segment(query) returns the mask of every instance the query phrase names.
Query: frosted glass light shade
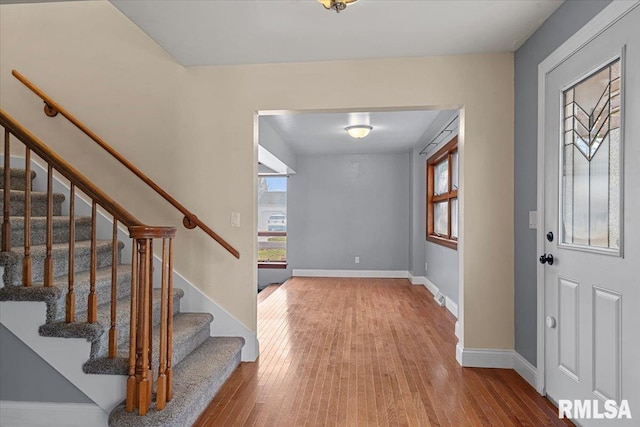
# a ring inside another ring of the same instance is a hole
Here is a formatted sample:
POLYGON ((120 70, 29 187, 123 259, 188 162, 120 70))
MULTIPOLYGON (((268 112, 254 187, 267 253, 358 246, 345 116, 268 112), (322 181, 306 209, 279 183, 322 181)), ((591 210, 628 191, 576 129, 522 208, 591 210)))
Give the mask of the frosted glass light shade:
POLYGON ((360 139, 365 137, 369 134, 372 129, 372 127, 367 125, 356 125, 352 126, 349 126, 345 128, 345 129, 349 135, 353 138, 360 139))

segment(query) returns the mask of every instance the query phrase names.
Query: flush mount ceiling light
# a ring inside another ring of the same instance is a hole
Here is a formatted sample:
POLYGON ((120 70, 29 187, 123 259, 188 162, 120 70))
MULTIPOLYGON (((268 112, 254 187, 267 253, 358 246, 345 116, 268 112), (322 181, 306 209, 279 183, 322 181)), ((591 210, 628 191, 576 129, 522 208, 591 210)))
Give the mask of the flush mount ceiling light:
POLYGON ((346 8, 348 4, 354 3, 359 0, 316 0, 320 3, 328 10, 334 10, 338 13, 346 8))
POLYGON ((366 125, 352 125, 354 126, 349 126, 345 128, 345 131, 353 138, 360 139, 365 137, 369 134, 372 129, 372 126, 366 125))

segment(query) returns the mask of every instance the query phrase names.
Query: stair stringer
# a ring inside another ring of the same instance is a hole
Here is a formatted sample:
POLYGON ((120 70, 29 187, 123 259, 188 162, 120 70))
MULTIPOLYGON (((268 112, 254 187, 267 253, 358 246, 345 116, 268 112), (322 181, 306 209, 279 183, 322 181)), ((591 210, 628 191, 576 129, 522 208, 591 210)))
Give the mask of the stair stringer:
MULTIPOLYGON (((246 362, 255 362, 259 354, 259 345, 256 332, 250 330, 233 316, 180 274, 174 270, 173 274, 174 278, 174 286, 183 290, 185 294, 181 300, 181 310, 184 312, 205 312, 213 315, 214 319, 210 327, 210 336, 227 337, 243 337, 245 342, 241 352, 241 361, 246 362)), ((154 267, 158 272, 161 267, 161 259, 154 255, 154 267)), ((154 280, 156 279, 158 275, 154 275, 154 280)))
MULTIPOLYGON (((184 296, 181 300, 180 308, 181 312, 200 312, 213 314, 214 318, 210 328, 210 336, 233 337, 243 337, 246 341, 242 349, 241 358, 242 362, 252 362, 256 360, 259 354, 259 345, 256 331, 252 331, 183 276, 174 269, 173 274, 174 286, 184 291, 184 296)), ((97 212, 97 238, 110 239, 111 235, 113 222, 111 217, 107 215, 99 208, 97 212)), ((119 224, 118 231, 118 239, 125 244, 121 251, 123 262, 130 263, 132 243, 127 230, 119 224)), ((35 188, 46 189, 47 168, 32 158, 31 162, 32 170, 36 172, 36 177, 33 184, 35 188)), ((76 193, 75 202, 75 215, 91 215, 91 202, 76 193)), ((53 184, 54 192, 69 194, 69 186, 54 175, 53 184)), ((25 167, 25 158, 11 155, 11 166, 21 168, 25 167)), ((154 254, 154 269, 160 272, 162 266, 160 257, 154 254)), ((68 214, 69 210, 68 196, 62 204, 63 214, 68 214)), ((154 287, 160 288, 160 277, 157 273, 154 277, 154 287)), ((4 157, 0 155, 0 161, 4 157)))
POLYGON ((46 323, 46 304, 42 302, 27 302, 8 301, 0 303, 0 323, 4 326, 73 384, 106 412, 107 414, 126 397, 126 376, 114 375, 98 375, 86 374, 82 371, 82 367, 89 357, 91 347, 91 343, 83 338, 56 338, 40 336, 38 331, 40 326, 46 323))

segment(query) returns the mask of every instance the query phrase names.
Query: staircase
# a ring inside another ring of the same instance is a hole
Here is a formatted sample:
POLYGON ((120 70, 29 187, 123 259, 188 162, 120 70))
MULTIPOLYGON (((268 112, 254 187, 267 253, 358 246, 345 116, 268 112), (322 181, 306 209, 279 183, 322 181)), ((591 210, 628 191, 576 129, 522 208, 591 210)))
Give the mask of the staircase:
MULTIPOLYGON (((37 301, 46 303, 46 322, 39 327, 39 335, 60 339, 83 338, 90 342, 90 350, 82 369, 89 376, 112 375, 131 376, 130 353, 132 266, 122 256, 124 243, 115 239, 95 240, 96 255, 92 255, 92 227, 96 218, 81 216, 63 216, 63 203, 68 195, 55 193, 52 197, 52 231, 50 251, 53 267, 52 286, 42 286, 46 275, 48 198, 46 189, 33 188, 35 173, 31 172, 28 180, 25 170, 10 169, 10 189, 4 188, 5 168, 0 168, 0 210, 4 209, 5 191, 10 191, 10 217, 11 251, 0 252, 0 266, 4 267, 3 286, 0 290, 0 302, 37 301), (25 207, 27 185, 30 191, 30 228, 31 286, 23 286, 23 274, 25 207), (70 226, 72 220, 75 225, 75 235, 73 273, 73 289, 75 296, 74 321, 68 321, 70 226), (96 267, 94 279, 97 302, 96 322, 87 322, 90 309, 90 287, 93 261, 96 267), (116 330, 115 354, 109 354, 109 337, 116 330), (117 303, 113 307, 111 299, 115 289, 117 303)), ((184 313, 180 311, 180 300, 184 294, 181 289, 173 289, 169 298, 173 301, 172 320, 173 338, 169 344, 173 375, 172 397, 161 411, 152 403, 146 415, 138 415, 138 409, 127 413, 124 402, 111 410, 108 426, 188 426, 192 424, 240 362, 240 353, 244 343, 244 338, 226 337, 210 337, 209 331, 213 316, 207 313, 184 313)), ((160 349, 161 289, 152 289, 151 307, 153 330, 151 341, 151 371, 155 387, 158 374, 157 360, 160 349)))

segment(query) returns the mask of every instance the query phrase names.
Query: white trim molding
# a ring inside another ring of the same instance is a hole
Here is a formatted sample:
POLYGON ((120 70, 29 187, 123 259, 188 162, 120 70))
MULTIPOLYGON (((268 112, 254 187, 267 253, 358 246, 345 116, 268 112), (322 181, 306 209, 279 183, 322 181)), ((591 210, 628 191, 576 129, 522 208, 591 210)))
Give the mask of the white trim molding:
POLYGON ((413 276, 410 272, 408 275, 408 279, 409 279, 412 285, 422 285, 426 287, 427 285, 427 278, 424 276, 413 276))
POLYGON ((451 312, 456 318, 457 320, 458 316, 458 304, 453 301, 452 299, 447 296, 445 296, 445 305, 449 312, 451 312))
POLYGON ((459 364, 464 367, 477 368, 488 368, 511 369, 515 370, 523 379, 533 387, 537 389, 538 383, 539 382, 537 369, 532 365, 518 353, 513 350, 491 349, 465 349, 459 343, 456 348, 456 358, 459 364))
POLYGON ((293 277, 329 277, 352 278, 400 278, 409 279, 409 272, 405 270, 352 270, 308 269, 295 269, 291 272, 293 277))
POLYGON ((539 379, 538 378, 537 369, 522 356, 518 353, 514 351, 513 354, 513 369, 526 381, 533 387, 537 390, 539 385, 538 383, 539 379))
POLYGON ((439 287, 432 282, 427 278, 425 276, 425 281, 426 281, 425 285, 428 290, 434 295, 434 297, 441 293, 440 292, 439 287))
MULTIPOLYGON (((545 155, 544 142, 546 125, 545 120, 545 92, 547 75, 568 58, 640 4, 640 0, 614 0, 590 21, 560 46, 543 61, 538 65, 538 117, 537 138, 538 142, 537 153, 537 212, 539 212, 537 234, 537 253, 544 253, 545 232, 544 213, 545 180, 544 176, 545 166, 544 159, 545 155)), ((545 306, 544 269, 541 264, 537 264, 537 383, 535 387, 540 394, 544 394, 545 362, 545 328, 544 321, 546 313, 545 306)))
POLYGON ((87 403, 64 403, 42 402, 10 401, 0 401, 0 425, 16 427, 106 427, 108 424, 108 413, 95 404, 87 403))

